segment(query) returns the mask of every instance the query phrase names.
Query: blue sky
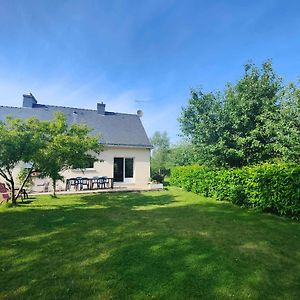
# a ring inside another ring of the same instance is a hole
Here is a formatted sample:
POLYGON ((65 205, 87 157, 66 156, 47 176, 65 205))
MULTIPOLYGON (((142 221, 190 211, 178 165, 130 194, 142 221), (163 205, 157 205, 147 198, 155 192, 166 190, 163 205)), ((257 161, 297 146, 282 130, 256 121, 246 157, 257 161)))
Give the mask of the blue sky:
POLYGON ((205 91, 222 89, 227 81, 235 82, 241 75, 243 64, 251 60, 259 64, 270 57, 277 72, 287 80, 296 81, 300 73, 300 1, 187 1, 157 1, 153 0, 127 1, 75 1, 26 1, 0 0, 0 105, 21 106, 23 93, 32 92, 40 103, 88 108, 96 108, 96 102, 105 101, 108 110, 134 113, 141 108, 144 112, 143 122, 150 137, 155 130, 167 130, 172 140, 176 142, 179 129, 177 121, 182 106, 186 105, 190 88, 201 86, 205 91))

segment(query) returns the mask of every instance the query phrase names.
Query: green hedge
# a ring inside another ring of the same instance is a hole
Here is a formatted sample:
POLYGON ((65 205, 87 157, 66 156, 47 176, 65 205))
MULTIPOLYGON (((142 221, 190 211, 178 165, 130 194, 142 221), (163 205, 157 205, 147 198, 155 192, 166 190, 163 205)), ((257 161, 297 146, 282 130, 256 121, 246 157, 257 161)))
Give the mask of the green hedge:
POLYGON ((270 211, 282 215, 291 216, 296 218, 300 218, 300 168, 299 164, 289 163, 266 163, 258 165, 250 166, 237 169, 226 169, 214 170, 201 166, 193 166, 175 167, 171 172, 170 182, 171 184, 205 196, 214 196, 221 200, 227 200, 242 206, 258 208, 264 211, 270 211))

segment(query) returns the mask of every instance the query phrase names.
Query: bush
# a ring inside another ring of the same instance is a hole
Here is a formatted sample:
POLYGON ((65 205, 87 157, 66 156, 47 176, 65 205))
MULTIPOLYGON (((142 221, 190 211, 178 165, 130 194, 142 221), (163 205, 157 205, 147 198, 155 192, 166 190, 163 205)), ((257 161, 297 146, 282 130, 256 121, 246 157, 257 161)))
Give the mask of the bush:
POLYGON ((247 195, 245 191, 245 181, 247 177, 247 173, 245 168, 240 169, 222 169, 217 172, 216 176, 215 193, 216 197, 220 200, 227 200, 239 205, 243 205, 248 206, 248 199, 247 195))
POLYGON ((215 180, 215 173, 214 171, 202 166, 195 165, 193 166, 188 166, 176 167, 172 170, 170 180, 170 184, 181 187, 188 191, 190 191, 207 196, 213 196, 213 187, 215 180))
POLYGON ((248 194, 250 206, 258 207, 264 210, 273 211, 281 215, 296 216, 300 217, 300 166, 292 163, 283 163, 273 164, 265 163, 265 164, 254 166, 248 170, 248 178, 246 188, 246 193, 248 194))
POLYGON ((163 183, 164 181, 164 176, 159 174, 154 174, 151 178, 152 181, 159 183, 163 183))
POLYGON ((170 180, 171 184, 205 196, 214 196, 219 200, 226 200, 241 206, 252 207, 260 209, 264 211, 270 211, 282 215, 291 216, 296 218, 300 218, 300 165, 293 163, 263 163, 263 164, 233 169, 224 169, 214 170, 201 166, 196 165, 194 166, 176 167, 172 170, 170 180))

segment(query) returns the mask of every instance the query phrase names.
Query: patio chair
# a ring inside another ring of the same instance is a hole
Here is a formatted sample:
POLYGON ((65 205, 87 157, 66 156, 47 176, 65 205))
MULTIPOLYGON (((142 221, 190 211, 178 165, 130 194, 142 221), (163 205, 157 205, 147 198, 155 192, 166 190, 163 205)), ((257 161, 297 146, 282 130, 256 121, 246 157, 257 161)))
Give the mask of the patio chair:
POLYGON ((89 179, 87 178, 80 177, 76 177, 76 189, 77 191, 79 187, 79 190, 83 190, 84 186, 86 186, 88 190, 89 186, 89 179))
POLYGON ((45 182, 44 188, 43 191, 45 192, 49 192, 49 188, 50 182, 45 182))
POLYGON ((90 189, 94 189, 94 185, 96 185, 96 188, 99 188, 98 183, 98 181, 99 177, 97 176, 95 176, 91 178, 90 181, 90 189))
POLYGON ((75 191, 76 189, 76 187, 77 183, 76 178, 70 178, 66 180, 66 191, 70 190, 68 191, 70 191, 72 186, 74 186, 75 191))
POLYGON ((107 176, 101 176, 103 177, 99 177, 98 180, 98 185, 100 189, 102 189, 106 188, 108 183, 108 179, 107 176))
POLYGON ((49 192, 49 188, 50 182, 46 181, 48 182, 44 182, 37 184, 37 187, 42 187, 42 191, 40 192, 49 192))

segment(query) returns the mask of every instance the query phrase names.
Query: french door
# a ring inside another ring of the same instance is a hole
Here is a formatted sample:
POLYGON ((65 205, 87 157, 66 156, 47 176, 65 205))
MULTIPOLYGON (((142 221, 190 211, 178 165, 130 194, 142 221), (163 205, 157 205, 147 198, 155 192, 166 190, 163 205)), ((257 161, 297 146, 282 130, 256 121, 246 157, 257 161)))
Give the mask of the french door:
POLYGON ((134 181, 134 160, 133 158, 115 157, 114 160, 114 181, 117 182, 133 183, 134 181))

